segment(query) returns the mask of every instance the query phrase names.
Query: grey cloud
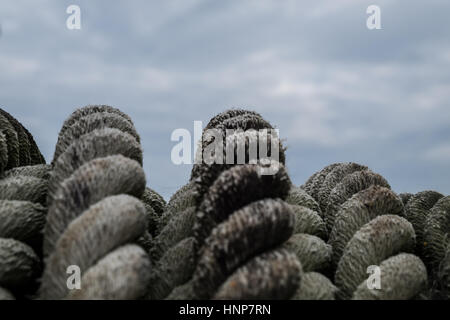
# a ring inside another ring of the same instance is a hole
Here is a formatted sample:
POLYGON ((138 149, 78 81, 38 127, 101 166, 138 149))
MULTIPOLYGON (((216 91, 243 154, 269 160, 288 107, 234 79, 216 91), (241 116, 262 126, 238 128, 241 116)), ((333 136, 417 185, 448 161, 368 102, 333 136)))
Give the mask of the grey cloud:
POLYGON ((170 141, 171 132, 178 127, 192 130, 194 120, 208 121, 211 117, 229 107, 252 107, 277 126, 288 147, 288 168, 294 182, 300 185, 315 171, 334 161, 358 161, 385 175, 396 191, 414 192, 428 188, 450 193, 449 147, 450 99, 450 47, 448 17, 450 5, 447 1, 378 1, 382 11, 382 30, 370 31, 365 27, 365 10, 372 1, 347 0, 296 1, 257 0, 233 1, 186 0, 164 1, 95 1, 5 0, 0 3, 0 21, 3 31, 0 41, 0 104, 30 128, 48 160, 52 157, 57 134, 64 119, 77 107, 93 103, 112 104, 131 114, 142 137, 149 185, 167 197, 188 180, 190 166, 174 166, 170 161, 170 152, 175 143, 170 141), (82 31, 70 31, 65 28, 66 7, 71 4, 79 4, 82 11, 82 31))

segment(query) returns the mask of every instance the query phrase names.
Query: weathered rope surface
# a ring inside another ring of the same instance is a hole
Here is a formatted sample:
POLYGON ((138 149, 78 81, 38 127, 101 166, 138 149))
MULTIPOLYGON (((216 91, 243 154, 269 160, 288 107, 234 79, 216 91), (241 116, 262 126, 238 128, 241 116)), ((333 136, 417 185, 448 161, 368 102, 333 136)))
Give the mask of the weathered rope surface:
POLYGON ((147 213, 146 206, 139 199, 144 195, 146 182, 145 175, 142 168, 142 151, 136 131, 130 118, 118 110, 107 106, 88 106, 74 112, 64 124, 60 133, 53 162, 54 168, 51 178, 48 198, 49 212, 46 221, 44 243, 44 250, 46 257, 40 292, 40 299, 134 299, 142 297, 146 293, 151 266, 148 255, 141 247, 132 243, 150 241, 148 228, 151 212, 147 213), (67 268, 71 266, 76 266, 82 271, 81 290, 70 290, 67 284, 67 268))

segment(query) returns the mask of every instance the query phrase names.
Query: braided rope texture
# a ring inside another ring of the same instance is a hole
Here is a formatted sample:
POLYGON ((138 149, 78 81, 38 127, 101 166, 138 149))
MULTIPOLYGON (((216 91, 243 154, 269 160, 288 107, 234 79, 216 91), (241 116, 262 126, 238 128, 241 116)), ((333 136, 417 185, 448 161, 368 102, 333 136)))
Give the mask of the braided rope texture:
POLYGON ((74 111, 62 125, 51 163, 47 165, 31 133, 18 120, 0 108, 0 300, 22 299, 121 300, 130 299, 247 300, 251 299, 314 300, 354 299, 365 300, 450 299, 450 197, 429 189, 416 193, 396 193, 385 178, 364 165, 356 163, 333 163, 316 172, 301 185, 292 183, 287 165, 287 151, 274 126, 256 112, 244 109, 230 109, 212 118, 203 131, 190 179, 167 202, 154 190, 147 186, 141 139, 130 116, 116 108, 104 105, 90 105, 74 111), (368 269, 378 266, 381 288, 370 289, 368 285, 371 278, 368 269), (78 287, 71 287, 69 269, 75 265, 81 272, 78 287), (266 150, 268 155, 276 156, 267 161, 260 152, 252 160, 253 141, 258 141, 257 151, 266 150), (217 134, 233 145, 216 144, 217 134), (214 162, 204 160, 208 151, 214 162), (278 169, 272 174, 263 174, 274 167, 278 169), (219 162, 221 156, 234 161, 219 162))

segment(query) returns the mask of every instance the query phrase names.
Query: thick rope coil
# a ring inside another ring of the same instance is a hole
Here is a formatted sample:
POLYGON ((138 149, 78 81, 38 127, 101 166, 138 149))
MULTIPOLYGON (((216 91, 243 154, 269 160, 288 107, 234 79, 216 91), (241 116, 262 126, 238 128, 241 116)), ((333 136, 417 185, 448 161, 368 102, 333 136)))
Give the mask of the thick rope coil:
POLYGON ((406 206, 413 196, 413 194, 411 193, 400 193, 399 196, 401 199, 406 209, 406 206))
POLYGON ((88 162, 98 158, 102 158, 112 155, 120 155, 136 161, 141 165, 143 161, 142 151, 141 147, 134 137, 117 129, 111 128, 102 128, 104 129, 95 130, 81 137, 70 145, 66 150, 53 164, 54 168, 49 183, 49 193, 47 201, 49 207, 52 205, 54 196, 57 192, 61 183, 68 178, 80 167, 88 162))
POLYGON ((347 245, 338 264, 335 276, 335 283, 341 290, 342 297, 351 297, 354 292, 357 288, 367 277, 367 267, 374 265, 378 265, 387 258, 402 252, 413 252, 415 245, 415 234, 412 225, 404 218, 394 215, 383 215, 377 217, 362 227, 352 238, 347 245))
MULTIPOLYGON (((52 254, 47 259, 40 290, 42 299, 63 299, 70 293, 66 284, 67 278, 66 270, 70 266, 75 265, 86 272, 99 260, 112 251, 119 247, 135 240, 141 236, 147 228, 146 224, 145 209, 141 202, 135 198, 125 195, 121 195, 106 198, 94 205, 73 221, 69 225, 59 239, 52 254)), ((132 285, 145 285, 145 283, 133 283, 132 285)))
POLYGON ((325 223, 319 215, 314 211, 305 207, 297 205, 291 205, 291 208, 295 216, 295 221, 294 234, 308 234, 316 236, 326 241, 327 236, 327 232, 325 223))
MULTIPOLYGON (((211 145, 221 148, 223 155, 223 164, 216 163, 219 161, 212 161, 215 163, 207 164, 204 160, 199 163, 194 164, 191 176, 191 179, 195 184, 197 195, 197 204, 200 204, 203 196, 219 175, 224 171, 235 165, 240 160, 244 160, 245 164, 252 160, 258 159, 250 159, 249 152, 249 146, 250 142, 255 141, 261 142, 261 137, 256 130, 264 129, 269 130, 263 137, 266 141, 267 145, 267 155, 272 154, 272 144, 278 144, 278 149, 279 162, 285 164, 285 156, 283 147, 271 125, 256 113, 239 111, 237 116, 232 112, 228 113, 230 117, 226 116, 221 122, 214 120, 214 127, 208 127, 208 129, 212 129, 220 135, 222 139, 226 139, 222 145, 214 141, 214 136, 207 135, 209 131, 205 129, 202 136, 202 148, 197 149, 205 151, 211 145), (243 146, 245 153, 245 159, 237 159, 238 146, 243 146), (227 135, 227 130, 237 130, 231 135, 227 135), (232 164, 226 161, 232 158, 232 164)), ((214 154, 214 159, 219 160, 217 154, 214 154)), ((220 116, 216 120, 224 118, 220 116)), ((196 159, 201 155, 197 154, 196 159)))
POLYGON ((383 261, 380 265, 380 289, 369 289, 365 280, 361 283, 353 294, 353 299, 358 300, 408 300, 413 298, 419 293, 427 287, 427 271, 425 266, 421 259, 416 256, 411 254, 402 253, 389 258, 383 261))
MULTIPOLYGON (((407 220, 413 225, 416 235, 416 254, 423 259, 426 257, 424 253, 426 245, 424 238, 424 232, 426 220, 430 210, 443 195, 437 192, 433 191, 423 191, 411 196, 410 199, 405 207, 405 215, 407 220)), ((428 263, 426 259, 424 260, 428 263)))
POLYGON ((179 213, 174 217, 169 222, 162 230, 154 240, 153 245, 150 251, 151 252, 151 256, 154 261, 158 261, 167 251, 178 243, 187 238, 193 236, 193 230, 196 216, 196 212, 194 207, 189 207, 189 208, 179 213))
POLYGON ((158 228, 157 233, 160 233, 163 229, 169 222, 173 218, 180 213, 186 210, 191 207, 195 207, 196 203, 196 199, 195 197, 196 193, 193 184, 189 183, 181 188, 172 196, 160 217, 158 223, 158 228))
POLYGON ((42 231, 45 225, 47 209, 40 204, 27 201, 5 200, 0 200, 0 237, 7 238, 11 238, 25 243, 36 249, 42 246, 42 231))
POLYGON ((426 218, 425 227, 424 229, 425 253, 426 260, 429 262, 433 272, 437 271, 442 260, 444 259, 447 247, 450 245, 450 195, 439 199, 429 212, 426 218))
POLYGON ((11 239, 0 238, 0 287, 9 288, 12 290, 17 291, 27 290, 27 288, 36 278, 39 274, 40 270, 40 260, 31 247, 17 240, 11 239))
POLYGON ((283 166, 278 163, 279 169, 274 175, 261 175, 261 166, 248 164, 233 167, 220 175, 209 189, 202 202, 197 212, 197 219, 194 228, 194 234, 197 241, 198 247, 200 249, 204 241, 209 235, 214 227, 225 219, 236 210, 248 204, 261 199, 268 198, 286 198, 291 185, 289 177, 283 166))
MULTIPOLYGON (((65 121, 59 133, 57 147, 60 143, 60 141, 65 134, 66 131, 68 130, 82 118, 89 115, 97 113, 111 113, 119 115, 130 123, 134 124, 129 116, 117 109, 109 106, 101 105, 91 105, 78 109, 71 114, 65 121)), ((54 156, 52 163, 54 163, 58 157, 54 156)), ((55 148, 55 152, 59 147, 55 148)))
POLYGON ((295 255, 301 263, 304 272, 310 272, 314 271, 321 272, 327 271, 330 265, 331 261, 332 248, 321 239, 312 235, 299 233, 294 235, 282 246, 287 250, 295 254, 295 255))
POLYGON ((294 300, 335 300, 338 289, 328 278, 321 274, 316 272, 308 272, 303 274, 301 280, 300 285, 294 295, 291 299, 294 300))
POLYGON ((35 203, 39 203, 45 206, 47 195, 47 182, 46 180, 28 176, 13 176, 0 180, 0 200, 6 200, 29 201, 35 203))
POLYGON ((286 300, 293 296, 299 286, 302 275, 302 266, 293 254, 288 251, 280 249, 261 254, 250 261, 231 275, 220 287, 214 297, 214 299, 221 300, 265 300, 269 299, 278 300, 286 300))
POLYGON ((142 150, 139 143, 139 138, 133 126, 131 119, 118 110, 107 106, 88 106, 73 113, 64 124, 60 133, 53 163, 54 168, 50 181, 48 201, 49 209, 45 229, 44 250, 47 257, 40 290, 40 299, 136 299, 144 296, 148 287, 150 263, 148 255, 142 248, 130 243, 137 243, 149 247, 152 239, 148 226, 154 212, 152 206, 150 212, 140 200, 144 195, 146 181, 142 166, 142 150), (81 290, 68 290, 66 269, 71 266, 78 266, 82 273, 81 290))
POLYGON ((5 171, 17 167, 44 164, 45 160, 35 142, 33 137, 30 133, 20 122, 7 112, 0 108, 0 148, 1 152, 0 161, 0 176, 5 171))
POLYGON ((241 265, 253 257, 277 246, 288 240, 293 231, 295 219, 289 205, 280 200, 267 199, 255 202, 233 213, 228 219, 217 226, 205 242, 205 246, 199 259, 198 264, 193 276, 194 288, 197 297, 202 299, 211 298, 221 284, 241 265))
POLYGON ((78 140, 80 137, 93 131, 105 128, 115 128, 134 137, 139 144, 140 142, 140 138, 132 123, 118 114, 105 112, 100 112, 85 116, 81 118, 69 128, 64 133, 60 138, 56 147, 54 158, 56 159, 71 145, 73 141, 78 140))
MULTIPOLYGON (((255 113, 241 110, 226 112, 212 119, 206 129, 217 129, 224 137, 227 129, 241 129, 226 138, 237 143, 231 148, 223 147, 224 158, 233 158, 233 164, 209 164, 203 163, 194 165, 191 182, 194 194, 189 186, 174 197, 168 204, 180 202, 185 193, 188 200, 195 199, 194 203, 190 202, 196 209, 194 232, 197 264, 190 280, 184 283, 178 283, 167 297, 171 299, 188 298, 192 299, 213 298, 222 285, 224 289, 217 297, 221 299, 235 296, 227 289, 226 280, 236 272, 236 276, 240 279, 245 276, 245 267, 252 259, 262 262, 257 264, 269 279, 267 283, 250 291, 244 291, 240 293, 245 298, 257 297, 288 298, 293 295, 299 284, 294 282, 287 286, 275 284, 271 271, 278 268, 279 264, 264 255, 290 238, 293 231, 295 216, 290 205, 277 198, 285 199, 292 185, 283 165, 285 161, 284 149, 276 135, 267 136, 269 154, 273 156, 271 147, 278 144, 279 162, 273 161, 264 163, 258 159, 250 159, 250 142, 259 137, 255 130, 262 129, 272 129, 271 125, 255 113), (245 154, 244 161, 236 166, 238 152, 237 145, 243 147, 245 154), (269 166, 279 168, 271 175, 262 174, 269 166), (237 270, 242 267, 242 276, 237 270), (252 164, 247 163, 252 160, 252 164)), ((192 222, 188 214, 193 211, 181 211, 185 218, 178 220, 174 214, 171 221, 176 221, 176 225, 188 225, 192 222)), ((207 148, 212 141, 205 129, 202 140, 202 147, 207 148)), ((288 260, 283 255, 283 261, 294 261, 296 266, 300 265, 294 254, 288 253, 288 260)), ((296 268, 289 269, 289 262, 284 270, 286 275, 296 268)), ((301 277, 298 271, 295 276, 301 277)))
POLYGON ((342 163, 331 170, 326 176, 318 192, 317 196, 320 207, 323 212, 326 212, 329 204, 329 198, 332 191, 344 178, 346 176, 353 173, 358 171, 367 170, 367 167, 359 164, 353 163, 342 163))
POLYGON ((146 253, 142 248, 136 245, 128 244, 117 249, 108 254, 88 270, 82 278, 81 283, 83 290, 75 290, 70 292, 67 298, 74 300, 123 300, 132 297, 142 297, 146 292, 146 285, 138 285, 130 286, 130 284, 148 283, 150 281, 148 270, 152 267, 146 253))
POLYGON ((6 170, 16 167, 20 165, 19 156, 19 146, 18 135, 14 128, 8 120, 0 112, 0 126, 5 142, 2 144, 6 144, 7 152, 5 158, 7 159, 7 163, 3 163, 2 167, 6 170))
POLYGON ((49 180, 51 175, 52 169, 53 168, 49 165, 45 164, 42 164, 38 165, 18 167, 14 168, 7 171, 1 176, 2 179, 11 177, 24 176, 32 177, 45 180, 49 180))
POLYGON ((270 155, 273 142, 279 146, 278 171, 273 175, 262 175, 260 171, 272 164, 256 159, 250 164, 250 142, 259 135, 254 130, 274 128, 257 113, 241 109, 227 111, 211 119, 203 133, 200 145, 205 151, 215 139, 206 130, 215 129, 225 137, 228 129, 239 130, 226 139, 244 145, 244 162, 237 165, 237 148, 223 146, 224 158, 231 156, 235 163, 225 164, 195 163, 190 182, 174 194, 168 204, 152 189, 146 188, 140 139, 131 119, 120 111, 109 106, 89 106, 75 111, 64 124, 59 135, 52 166, 47 166, 30 133, 12 116, 0 109, 0 299, 33 298, 42 269, 42 234, 44 228, 46 261, 40 293, 42 299, 215 299, 392 299, 449 298, 450 286, 449 248, 450 202, 447 197, 432 191, 396 195, 383 177, 356 163, 335 163, 314 174, 302 187, 293 187, 286 170, 284 149, 278 136, 267 136, 267 146, 270 155), (366 281, 368 265, 380 265, 382 290, 368 290, 366 281), (74 265, 82 268, 81 290, 69 290, 67 268, 74 265), (330 280, 335 269, 334 285, 330 280))
POLYGON ((353 196, 342 205, 336 216, 335 222, 328 243, 333 247, 332 260, 334 267, 336 267, 347 244, 358 230, 363 226, 378 216, 387 214, 394 215, 403 215, 404 208, 401 199, 393 192, 388 188, 377 186, 372 186, 359 192, 353 196))
POLYGON ((28 297, 32 297, 37 289, 37 279, 40 275, 42 270, 41 258, 42 232, 45 223, 47 188, 49 175, 51 168, 43 163, 45 162, 32 136, 18 121, 4 110, 0 109, 0 244, 0 299, 8 299, 28 297))
POLYGON ((290 204, 302 206, 314 211, 321 217, 323 218, 323 215, 319 205, 306 191, 299 187, 292 187, 290 191, 288 196, 285 201, 290 204))
POLYGON ((152 189, 147 187, 142 195, 141 200, 146 207, 149 217, 149 232, 152 237, 156 237, 159 232, 159 224, 162 216, 166 208, 167 204, 163 197, 156 192, 152 189))
POLYGON ((439 269, 438 277, 440 293, 440 298, 443 299, 449 300, 450 298, 450 246, 447 246, 447 248, 445 256, 443 260, 441 261, 439 269))
POLYGON ((323 182, 328 174, 336 167, 342 165, 342 163, 335 163, 327 166, 321 170, 313 174, 302 187, 303 189, 317 201, 319 201, 319 199, 318 195, 323 183, 323 182))
POLYGON ((126 158, 121 155, 116 155, 103 158, 99 158, 91 161, 82 166, 73 173, 72 176, 65 180, 60 186, 49 209, 44 235, 44 251, 47 256, 51 254, 59 238, 71 221, 75 219, 91 206, 106 197, 113 195, 126 194, 131 195, 137 198, 141 198, 145 185, 145 175, 141 166, 136 161, 126 158))
POLYGON ((373 185, 377 185, 391 189, 390 186, 384 177, 369 170, 364 170, 362 171, 357 171, 346 176, 342 179, 340 183, 335 186, 331 192, 329 198, 325 216, 325 222, 330 233, 334 225, 335 218, 339 210, 341 205, 355 194, 373 185))
POLYGON ((157 261, 150 274, 150 278, 147 299, 152 300, 158 300, 163 299, 168 296, 175 287, 189 281, 195 268, 195 255, 194 238, 190 237, 179 242, 166 251, 164 255, 157 261))
MULTIPOLYGON (((7 139, 4 133, 0 129, 0 175, 2 174, 7 167, 8 165, 8 150, 7 139)), ((1 126, 1 122, 0 124, 1 126)))

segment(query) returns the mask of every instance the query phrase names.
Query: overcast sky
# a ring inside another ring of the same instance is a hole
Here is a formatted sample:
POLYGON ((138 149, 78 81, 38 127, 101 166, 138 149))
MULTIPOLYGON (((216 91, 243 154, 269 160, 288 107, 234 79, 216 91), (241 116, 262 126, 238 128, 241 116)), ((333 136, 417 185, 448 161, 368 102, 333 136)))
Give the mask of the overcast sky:
POLYGON ((75 108, 90 104, 110 104, 131 115, 141 136, 144 150, 144 164, 149 185, 167 198, 188 180, 191 168, 187 165, 175 166, 170 160, 171 150, 176 143, 169 140, 174 129, 183 128, 193 131, 193 120, 202 120, 205 125, 212 116, 230 107, 243 107, 255 110, 279 129, 287 147, 287 166, 294 184, 300 185, 314 172, 333 162, 352 161, 368 165, 372 170, 384 175, 396 192, 416 192, 432 188, 448 195, 450 190, 450 0, 397 1, 333 0, 322 1, 278 0, 246 0, 226 1, 194 0, 122 1, 0 0, 0 105, 18 119, 31 131, 49 163, 52 158, 57 136, 63 122, 75 108), (81 30, 68 30, 66 9, 71 3, 81 7, 81 30), (366 8, 374 3, 381 8, 381 30, 368 30, 366 8))

